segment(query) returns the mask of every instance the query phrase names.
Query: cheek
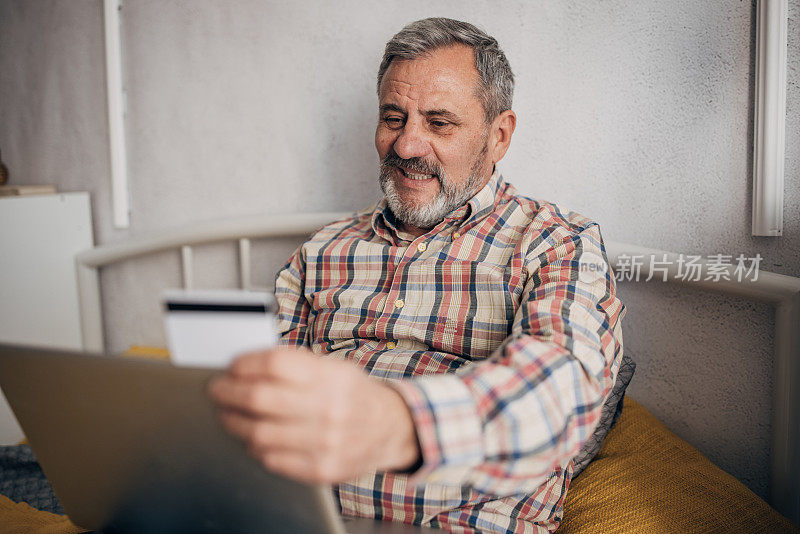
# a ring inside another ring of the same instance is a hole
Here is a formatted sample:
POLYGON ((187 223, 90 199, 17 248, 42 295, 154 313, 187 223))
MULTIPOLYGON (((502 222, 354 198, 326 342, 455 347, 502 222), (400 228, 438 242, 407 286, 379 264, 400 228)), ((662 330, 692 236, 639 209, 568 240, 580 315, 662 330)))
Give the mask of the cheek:
POLYGON ((380 141, 380 126, 378 126, 375 131, 374 140, 374 144, 379 153, 380 151, 381 144, 380 141))
POLYGON ((376 129, 375 136, 375 147, 381 159, 387 155, 391 149, 394 141, 394 137, 393 133, 385 128, 383 128, 379 125, 376 129))
POLYGON ((450 174, 459 175, 465 166, 466 156, 469 152, 469 144, 461 141, 451 143, 446 146, 440 147, 436 154, 437 158, 445 167, 450 169, 450 174))
POLYGON ((482 136, 472 136, 454 141, 446 146, 440 146, 436 154, 438 159, 444 166, 446 171, 453 177, 460 180, 468 177, 472 172, 476 158, 483 148, 484 141, 482 136))

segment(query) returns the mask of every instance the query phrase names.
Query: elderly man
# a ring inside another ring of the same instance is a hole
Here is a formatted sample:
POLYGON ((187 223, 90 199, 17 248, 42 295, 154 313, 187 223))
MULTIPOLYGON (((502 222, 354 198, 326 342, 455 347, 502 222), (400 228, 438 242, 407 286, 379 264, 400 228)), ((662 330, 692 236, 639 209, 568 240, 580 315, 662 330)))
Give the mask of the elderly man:
POLYGON ((575 455, 596 427, 603 403, 612 388, 622 356, 621 318, 625 309, 616 296, 597 224, 579 215, 521 196, 496 171, 495 164, 505 156, 517 121, 512 104, 513 74, 496 40, 469 24, 447 19, 426 19, 408 25, 388 43, 378 74, 379 118, 374 141, 380 158, 380 185, 386 196, 373 207, 323 228, 298 249, 276 280, 282 348, 241 356, 210 390, 222 407, 225 428, 246 441, 250 451, 270 470, 299 480, 332 483, 343 514, 435 526, 455 532, 536 532, 558 527, 575 455))

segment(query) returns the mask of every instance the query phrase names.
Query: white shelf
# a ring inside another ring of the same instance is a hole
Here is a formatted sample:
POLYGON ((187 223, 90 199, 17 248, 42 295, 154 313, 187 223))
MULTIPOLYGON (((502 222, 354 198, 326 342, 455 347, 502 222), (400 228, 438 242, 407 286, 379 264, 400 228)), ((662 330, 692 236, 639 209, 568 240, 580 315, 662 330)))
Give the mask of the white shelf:
MULTIPOLYGON (((0 197, 0 334, 0 342, 77 349, 82 347, 75 262, 74 258, 77 253, 93 246, 89 193, 81 192, 50 195, 0 197)), ((0 396, 0 444, 12 444, 18 442, 22 434, 4 399, 0 396)))

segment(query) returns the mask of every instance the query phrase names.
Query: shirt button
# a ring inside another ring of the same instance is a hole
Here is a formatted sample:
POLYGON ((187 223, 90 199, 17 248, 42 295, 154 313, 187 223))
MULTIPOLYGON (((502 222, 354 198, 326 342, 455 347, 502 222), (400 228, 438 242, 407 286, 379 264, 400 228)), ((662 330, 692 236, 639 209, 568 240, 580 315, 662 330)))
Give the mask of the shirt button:
POLYGON ((395 348, 396 347, 396 343, 391 341, 386 344, 386 346, 389 350, 390 348, 390 350, 395 348))
POLYGON ((417 248, 419 252, 423 252, 425 251, 427 247, 426 243, 422 242, 417 245, 417 248))
POLYGON ((452 239, 455 240, 459 238, 460 236, 461 235, 457 232, 454 232, 452 235, 452 239))
POLYGON ((403 307, 404 306, 404 302, 402 299, 398 299, 394 302, 394 306, 399 309, 403 307))

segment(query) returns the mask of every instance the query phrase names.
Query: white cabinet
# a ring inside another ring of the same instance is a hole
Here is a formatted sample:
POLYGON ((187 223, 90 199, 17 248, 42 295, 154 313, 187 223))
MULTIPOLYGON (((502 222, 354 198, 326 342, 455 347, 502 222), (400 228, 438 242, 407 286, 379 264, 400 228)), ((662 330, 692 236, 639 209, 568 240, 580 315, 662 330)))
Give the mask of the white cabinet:
MULTIPOLYGON (((65 194, 19 197, 0 197, 0 342, 65 348, 81 350, 82 345, 74 255, 93 246, 89 193, 65 193, 65 194)), ((23 435, 4 400, 0 396, 0 445, 16 443, 23 435)))

